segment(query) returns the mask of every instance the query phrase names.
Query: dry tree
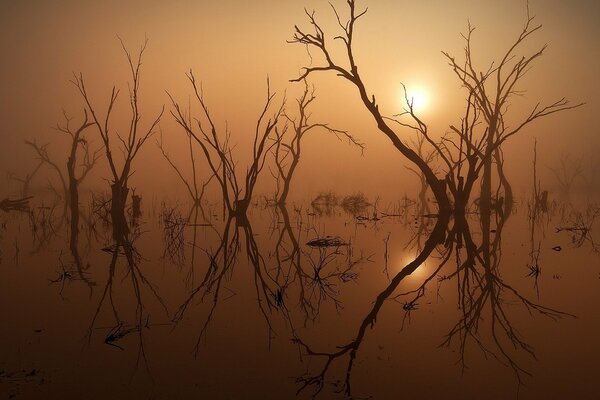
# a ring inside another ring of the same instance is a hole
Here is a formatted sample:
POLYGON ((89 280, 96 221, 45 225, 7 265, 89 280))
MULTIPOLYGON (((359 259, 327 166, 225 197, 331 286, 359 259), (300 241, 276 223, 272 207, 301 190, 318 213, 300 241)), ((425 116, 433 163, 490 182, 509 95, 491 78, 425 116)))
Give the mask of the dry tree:
POLYGON ((84 109, 82 122, 76 127, 71 126, 73 119, 63 110, 64 123, 57 123, 54 129, 59 132, 68 136, 70 140, 69 150, 66 163, 66 178, 62 168, 58 162, 53 160, 48 151, 48 144, 39 145, 35 140, 24 142, 34 150, 40 163, 48 165, 56 174, 60 181, 63 194, 61 194, 54 190, 57 194, 65 200, 64 207, 70 207, 72 238, 77 236, 79 220, 79 186, 84 180, 95 166, 100 157, 101 150, 90 151, 89 142, 84 135, 86 130, 94 124, 89 121, 87 110, 84 109), (84 154, 79 154, 81 149, 84 154))
POLYGON ((147 37, 140 48, 138 55, 134 58, 120 37, 119 39, 123 50, 127 58, 131 80, 129 84, 129 103, 131 110, 131 115, 125 137, 112 128, 113 113, 120 91, 113 85, 106 110, 103 118, 95 106, 87 89, 83 74, 75 75, 72 82, 77 88, 91 117, 92 122, 98 132, 104 147, 105 157, 108 163, 112 177, 111 188, 111 217, 113 225, 118 225, 122 227, 124 233, 128 232, 127 223, 125 217, 125 208, 129 192, 129 179, 133 172, 133 162, 140 150, 154 131, 164 113, 164 106, 145 130, 140 127, 141 115, 139 104, 139 94, 140 88, 142 59, 148 43, 147 37), (118 150, 124 155, 120 168, 114 154, 118 150), (120 147, 114 145, 111 140, 118 140, 120 147))
POLYGON ((33 179, 41 169, 44 164, 43 161, 38 160, 38 162, 31 172, 26 173, 24 177, 19 177, 13 172, 9 171, 7 175, 8 179, 13 181, 18 182, 22 185, 20 192, 22 198, 29 197, 31 183, 33 179))
POLYGON ((64 123, 57 123, 54 129, 59 132, 68 136, 70 140, 69 152, 66 163, 67 179, 64 173, 58 162, 54 161, 48 152, 48 144, 39 145, 35 140, 32 141, 26 140, 25 144, 31 147, 35 152, 40 163, 46 164, 55 171, 60 180, 66 202, 70 204, 78 204, 78 186, 87 176, 94 167, 100 157, 100 150, 91 152, 89 146, 89 142, 84 135, 85 131, 94 124, 89 121, 87 110, 83 109, 84 115, 80 125, 75 128, 72 124, 73 119, 63 110, 64 123), (79 163, 78 161, 80 148, 84 152, 79 163))
POLYGON ((217 181, 222 193, 224 214, 235 215, 240 222, 246 218, 246 212, 250 203, 257 180, 265 165, 267 156, 276 144, 277 140, 270 140, 283 114, 285 99, 277 107, 274 103, 275 93, 271 91, 269 79, 267 79, 267 93, 266 100, 258 118, 255 127, 252 148, 252 163, 246 169, 243 184, 238 178, 236 164, 232 151, 231 134, 227 127, 222 131, 216 124, 209 110, 200 85, 196 79, 191 69, 186 75, 193 89, 194 95, 200 106, 201 112, 193 125, 191 115, 185 112, 177 101, 169 94, 173 108, 170 113, 189 137, 193 138, 200 147, 209 167, 211 173, 217 181))
POLYGON ((333 134, 340 140, 344 138, 348 140, 348 143, 361 148, 361 154, 366 146, 346 131, 335 129, 324 123, 314 123, 310 121, 311 117, 310 106, 316 100, 315 88, 310 86, 304 78, 304 89, 302 94, 296 101, 297 105, 296 114, 292 116, 286 110, 285 117, 288 123, 281 129, 275 128, 276 135, 275 144, 273 150, 276 169, 272 174, 275 178, 277 183, 277 187, 275 195, 275 200, 277 204, 285 204, 291 185, 292 179, 300 160, 302 147, 302 138, 309 132, 316 129, 323 129, 333 134))
MULTIPOLYGON (((189 160, 191 168, 191 181, 184 176, 184 172, 182 167, 178 166, 169 154, 164 144, 162 132, 161 130, 160 140, 157 140, 157 145, 160 150, 163 157, 175 172, 182 183, 184 184, 191 199, 194 207, 201 207, 202 201, 207 187, 214 177, 216 175, 212 174, 205 182, 198 182, 197 171, 196 156, 194 150, 194 141, 191 135, 189 133, 187 138, 189 160)), ((191 118, 191 112, 188 111, 188 118, 191 118)), ((192 122, 188 119, 188 123, 191 127, 192 122)))
MULTIPOLYGON (((527 6, 526 20, 521 31, 505 52, 500 54, 499 60, 482 69, 476 65, 473 54, 472 39, 475 28, 469 24, 466 33, 461 34, 465 42, 464 58, 460 60, 446 52, 442 52, 459 81, 468 93, 467 108, 472 108, 473 112, 470 124, 468 118, 463 118, 461 129, 451 126, 451 130, 457 135, 462 146, 465 136, 473 134, 473 130, 478 130, 476 137, 468 137, 467 142, 476 143, 477 165, 474 172, 466 177, 465 186, 472 186, 482 170, 480 203, 482 212, 489 212, 492 207, 492 163, 496 162, 500 183, 504 189, 507 207, 512 203, 512 190, 503 172, 502 146, 505 141, 517 134, 534 121, 553 114, 582 106, 584 103, 573 104, 564 97, 546 104, 539 102, 529 110, 525 117, 517 120, 512 125, 508 124, 510 105, 514 98, 524 93, 522 87, 523 79, 532 68, 534 64, 545 52, 547 44, 530 54, 520 55, 521 48, 528 39, 543 27, 534 23, 535 17, 531 15, 527 6)), ((459 165, 462 160, 461 147, 453 140, 448 138, 442 151, 448 156, 450 147, 459 148, 459 165)), ((452 191, 457 191, 459 187, 455 184, 450 186, 452 191)), ((445 159, 450 170, 455 163, 449 163, 445 159)))
POLYGON ((567 155, 562 155, 559 161, 559 165, 556 167, 548 167, 554 175, 559 185, 561 192, 566 195, 570 193, 576 180, 583 176, 584 170, 582 160, 577 158, 573 158, 567 155))
POLYGON ((53 187, 50 182, 50 188, 60 197, 65 196, 63 197, 68 198, 67 194, 68 192, 68 187, 62 170, 56 162, 52 160, 52 159, 48 152, 48 143, 42 145, 38 144, 36 140, 30 141, 25 139, 25 144, 33 149, 36 154, 37 159, 41 165, 47 165, 55 172, 59 179, 61 184, 62 193, 61 193, 53 187))
POLYGON ((330 37, 318 22, 314 11, 305 10, 312 32, 304 30, 296 25, 294 35, 289 42, 304 45, 311 49, 316 49, 321 56, 323 62, 319 65, 304 67, 302 72, 298 78, 291 80, 298 82, 303 80, 314 73, 327 71, 332 72, 353 84, 358 91, 363 104, 373 118, 380 132, 390 139, 395 148, 415 166, 425 177, 437 201, 440 212, 447 212, 451 210, 451 204, 446 191, 445 177, 438 177, 431 166, 414 150, 402 140, 401 133, 394 130, 384 115, 380 112, 378 104, 374 95, 370 95, 356 64, 353 44, 354 40, 355 26, 358 20, 367 13, 367 9, 358 12, 355 0, 347 0, 349 17, 344 21, 336 7, 331 5, 338 25, 341 30, 341 34, 332 33, 330 37), (345 50, 343 59, 338 60, 334 55, 331 47, 334 40, 342 41, 345 50))
MULTIPOLYGON (((389 118, 381 114, 374 95, 370 95, 356 65, 353 43, 356 23, 368 10, 358 11, 355 0, 346 0, 349 16, 344 20, 336 6, 332 7, 341 34, 326 32, 316 19, 315 12, 305 11, 313 32, 306 31, 295 25, 295 33, 290 42, 304 45, 319 52, 323 63, 313 66, 307 66, 295 81, 299 81, 316 72, 330 71, 352 83, 358 90, 362 102, 377 124, 379 131, 389 138, 398 151, 412 163, 419 174, 423 175, 437 202, 440 211, 456 210, 464 212, 472 190, 482 171, 481 187, 482 211, 489 212, 491 205, 491 176, 492 160, 495 159, 500 169, 503 163, 501 145, 535 120, 559 112, 575 108, 584 104, 571 104, 565 97, 545 105, 537 103, 522 121, 511 127, 505 122, 511 99, 522 92, 519 86, 532 65, 544 52, 546 45, 532 55, 518 57, 516 52, 529 37, 540 29, 541 25, 533 25, 534 18, 527 13, 527 19, 522 31, 505 53, 501 54, 500 61, 483 70, 478 69, 473 60, 471 48, 473 28, 469 25, 467 33, 463 36, 466 42, 464 60, 458 61, 448 53, 443 52, 459 81, 468 91, 464 116, 459 127, 450 126, 450 132, 437 141, 431 134, 426 123, 415 113, 413 101, 405 90, 406 110, 389 118), (425 156, 404 142, 402 129, 412 130, 421 135, 434 151, 436 160, 440 160, 441 168, 435 168, 425 156), (345 50, 343 60, 339 60, 332 50, 332 43, 336 40, 341 41, 345 50), (447 188, 452 195, 448 197, 447 188)), ((507 196, 511 191, 501 169, 499 174, 507 196)))

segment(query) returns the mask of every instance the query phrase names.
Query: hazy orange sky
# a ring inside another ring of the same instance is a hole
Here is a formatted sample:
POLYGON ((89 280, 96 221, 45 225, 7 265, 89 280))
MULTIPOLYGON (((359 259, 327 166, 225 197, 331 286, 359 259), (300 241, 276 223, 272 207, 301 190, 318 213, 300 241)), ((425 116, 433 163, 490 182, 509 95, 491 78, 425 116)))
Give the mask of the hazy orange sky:
MULTIPOLYGON (((144 61, 142 81, 142 115, 146 123, 168 100, 165 89, 185 103, 190 92, 183 72, 192 67, 203 82, 207 101, 219 125, 228 122, 242 164, 246 160, 254 122, 265 96, 265 78, 269 74, 273 89, 293 100, 301 87, 289 82, 309 60, 305 48, 285 42, 292 37, 294 23, 307 27, 303 8, 316 9, 321 21, 334 29, 327 1, 254 1, 112 1, 4 1, 0 3, 0 40, 3 51, 0 67, 0 87, 2 91, 0 170, 22 173, 34 164, 31 153, 22 140, 52 141, 51 152, 59 156, 64 138, 50 129, 60 118, 63 107, 76 117, 81 114, 81 102, 73 86, 68 82, 73 71, 84 72, 94 103, 105 106, 112 83, 123 89, 120 106, 127 113, 126 93, 127 65, 116 36, 120 35, 133 51, 147 35, 150 40, 144 61)), ((525 18, 525 0, 457 0, 424 0, 417 2, 385 0, 359 1, 359 7, 369 5, 369 11, 357 25, 355 54, 363 78, 387 115, 402 111, 400 82, 425 89, 431 101, 423 116, 435 132, 443 133, 449 125, 457 123, 463 106, 463 92, 443 57, 441 49, 461 57, 463 42, 460 35, 469 19, 475 27, 475 51, 482 67, 497 57, 518 34, 525 18)), ((533 125, 507 146, 508 172, 513 179, 529 178, 533 137, 538 137, 542 169, 558 159, 562 152, 589 158, 600 146, 597 118, 600 94, 600 2, 593 0, 531 0, 530 8, 544 28, 533 37, 527 49, 531 50, 547 42, 550 46, 524 82, 525 96, 514 103, 514 113, 522 112, 539 100, 553 100, 564 96, 576 102, 586 101, 584 108, 549 118, 533 125)), ((351 132, 367 144, 365 156, 321 132, 314 132, 307 140, 294 197, 303 189, 313 193, 334 187, 341 192, 363 191, 391 196, 401 195, 415 181, 402 166, 407 164, 378 131, 360 104, 354 88, 331 73, 313 78, 319 96, 312 118, 351 132)), ((144 183, 152 190, 171 186, 174 176, 163 161, 149 163, 159 155, 153 142, 140 157, 133 185, 144 183)), ((161 124, 168 148, 174 156, 182 145, 182 134, 167 113, 161 124)), ((263 176, 262 193, 271 191, 271 178, 268 173, 263 176)), ((96 177, 109 177, 103 166, 96 171, 96 177)), ((88 132, 92 141, 99 142, 94 131, 88 132)))

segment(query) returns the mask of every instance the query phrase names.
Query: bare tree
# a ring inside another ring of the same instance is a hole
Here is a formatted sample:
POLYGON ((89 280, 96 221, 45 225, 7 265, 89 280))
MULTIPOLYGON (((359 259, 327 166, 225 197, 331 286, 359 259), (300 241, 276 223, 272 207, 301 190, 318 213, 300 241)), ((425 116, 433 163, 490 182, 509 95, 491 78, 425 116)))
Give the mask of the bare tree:
POLYGON ((316 49, 324 61, 321 65, 304 67, 303 71, 300 76, 292 81, 301 81, 313 73, 327 71, 333 72, 352 83, 358 89, 360 97, 365 107, 369 111, 377 125, 379 131, 391 140, 395 148, 415 166, 425 177, 438 203, 439 210, 446 213, 451 210, 451 204, 446 191, 445 177, 439 178, 430 165, 402 140, 400 132, 396 132, 381 113, 374 95, 370 95, 362 78, 359 73, 355 60, 353 44, 355 23, 368 11, 356 11, 356 0, 346 0, 349 16, 346 20, 342 19, 338 10, 332 5, 337 22, 342 31, 340 35, 332 34, 332 40, 341 40, 345 48, 345 55, 343 60, 338 61, 334 56, 331 47, 332 42, 328 39, 325 31, 317 21, 314 11, 305 10, 313 32, 309 33, 296 25, 293 37, 289 42, 305 45, 310 49, 316 49))
POLYGON ((194 139, 200 146, 210 169, 218 183, 222 192, 224 212, 237 216, 239 221, 246 218, 246 212, 251 200, 257 180, 265 165, 268 153, 278 142, 270 140, 279 121, 283 114, 285 100, 278 106, 274 106, 275 93, 271 92, 269 80, 267 78, 267 94, 265 103, 256 123, 252 151, 252 162, 246 170, 243 185, 239 182, 236 169, 236 164, 232 152, 231 135, 228 129, 223 133, 219 130, 210 113, 201 88, 196 79, 191 69, 186 75, 191 84, 196 98, 202 111, 200 116, 195 119, 195 125, 191 124, 192 117, 185 112, 176 100, 169 94, 173 108, 171 112, 176 121, 190 137, 194 139), (270 118, 267 114, 274 110, 270 118))
POLYGON ((558 166, 550 169, 554 175, 559 185, 561 192, 566 195, 570 193, 577 178, 582 177, 584 171, 581 159, 573 158, 566 155, 562 155, 558 166))
POLYGON ((48 152, 48 143, 42 145, 38 144, 36 140, 30 141, 26 139, 25 144, 33 149, 37 156, 37 160, 43 165, 48 165, 51 169, 55 171, 60 181, 62 193, 59 193, 56 189, 52 188, 57 194, 59 196, 64 196, 67 200, 68 186, 62 170, 58 164, 52 159, 48 152))
MULTIPOLYGON (((473 60, 472 37, 475 28, 469 24, 466 33, 462 35, 465 41, 464 59, 459 61, 447 52, 443 52, 458 79, 468 92, 470 105, 482 116, 481 137, 483 148, 478 155, 483 166, 483 175, 481 181, 481 212, 488 213, 492 206, 492 164, 495 159, 499 167, 499 174, 506 193, 513 194, 502 171, 501 146, 506 140, 520 132, 527 126, 538 119, 559 112, 579 107, 585 103, 572 104, 564 97, 545 105, 539 102, 532 108, 525 118, 510 126, 506 123, 510 104, 513 98, 524 93, 520 86, 523 79, 531 69, 535 61, 543 55, 547 45, 543 45, 540 49, 532 54, 520 56, 517 53, 528 38, 541 29, 542 25, 535 25, 527 6, 527 18, 522 30, 516 39, 500 57, 499 62, 492 63, 485 69, 478 68, 473 60)), ((465 132, 456 132, 461 136, 465 132)))
POLYGON ((87 110, 84 108, 84 115, 80 125, 76 128, 70 126, 73 118, 68 116, 67 112, 63 112, 64 120, 63 124, 57 123, 55 129, 68 136, 71 140, 69 153, 66 164, 68 184, 65 186, 65 180, 61 171, 50 159, 43 160, 55 168, 60 177, 65 193, 65 201, 70 207, 72 239, 77 238, 79 226, 79 185, 85 179, 96 164, 100 157, 101 149, 91 152, 90 151, 88 140, 83 136, 85 131, 94 124, 89 121, 87 110), (80 160, 78 163, 78 155, 80 148, 83 152, 80 160))
POLYGON ((333 134, 340 140, 344 138, 351 144, 360 148, 362 154, 366 146, 346 131, 332 128, 328 125, 323 123, 314 123, 310 121, 311 115, 309 108, 311 104, 316 99, 315 88, 309 86, 305 78, 304 81, 304 90, 301 96, 296 100, 297 108, 296 115, 292 116, 286 112, 285 117, 288 123, 281 129, 275 128, 276 137, 276 143, 273 149, 275 160, 276 171, 273 175, 277 181, 277 189, 275 195, 275 201, 280 205, 284 204, 290 191, 293 177, 299 162, 302 149, 302 140, 305 135, 312 130, 321 128, 333 134), (293 129, 288 129, 290 124, 293 129))
MULTIPOLYGON (((185 178, 183 169, 171 158, 164 144, 162 133, 161 131, 160 140, 157 144, 164 158, 175 172, 186 188, 192 200, 194 207, 200 207, 206 188, 214 177, 216 175, 212 174, 205 182, 198 183, 196 157, 194 151, 194 142, 192 136, 188 134, 188 152, 191 169, 191 181, 185 178)), ((191 121, 188 120, 188 123, 191 127, 191 121)), ((192 113, 188 113, 189 118, 192 113)))
POLYGON ((482 171, 481 188, 482 212, 488 212, 492 209, 491 196, 491 183, 492 161, 496 159, 502 184, 508 197, 512 192, 502 170, 503 163, 501 145, 535 120, 558 112, 580 107, 583 103, 573 105, 563 97, 547 105, 538 104, 531 109, 528 115, 513 127, 505 123, 510 100, 521 93, 519 85, 535 60, 541 56, 546 46, 530 56, 517 57, 515 53, 526 39, 542 27, 532 25, 533 19, 527 11, 527 20, 521 33, 505 53, 501 55, 500 62, 480 71, 476 67, 472 59, 471 38, 474 29, 469 25, 467 34, 463 35, 466 41, 464 61, 458 61, 448 53, 444 53, 460 82, 468 91, 464 116, 459 127, 450 126, 451 131, 436 141, 429 133, 427 125, 415 112, 412 100, 404 90, 407 107, 405 111, 392 117, 385 117, 380 113, 374 96, 369 96, 356 64, 352 45, 355 23, 368 11, 357 12, 355 0, 346 0, 350 16, 344 21, 338 10, 332 5, 337 22, 342 31, 341 35, 332 35, 333 39, 342 41, 346 51, 345 61, 339 63, 331 51, 331 41, 326 38, 326 33, 316 20, 315 12, 306 12, 314 33, 308 33, 296 26, 292 41, 318 50, 324 60, 321 65, 305 67, 304 71, 296 81, 300 80, 315 72, 332 71, 355 85, 365 106, 373 117, 380 131, 388 137, 399 151, 423 174, 437 201, 440 211, 454 209, 463 212, 468 202, 470 194, 482 171), (392 122, 401 128, 408 128, 423 136, 436 153, 435 158, 442 163, 441 178, 429 161, 402 141, 399 132, 394 131, 388 122, 392 122), (450 190, 455 204, 451 204, 446 188, 450 190))
POLYGON ((314 86, 311 88, 305 78, 304 83, 304 90, 301 96, 296 100, 297 106, 296 115, 292 116, 286 112, 285 117, 292 128, 290 130, 288 125, 281 129, 276 128, 276 144, 273 149, 276 168, 274 175, 277 181, 277 190, 275 194, 275 199, 278 205, 285 204, 290 189, 293 176, 300 161, 303 137, 310 131, 320 128, 325 130, 333 134, 339 139, 346 138, 349 143, 358 147, 364 152, 365 145, 354 138, 351 134, 346 131, 335 129, 323 123, 313 123, 310 121, 311 113, 309 109, 311 104, 316 98, 314 86))
POLYGON ((106 159, 109 165, 112 176, 111 191, 111 216, 113 223, 121 226, 127 231, 127 225, 124 212, 129 192, 129 178, 133 172, 132 168, 134 159, 148 139, 152 135, 164 112, 164 106, 146 130, 142 130, 140 126, 141 116, 139 105, 139 94, 141 74, 142 58, 148 43, 147 37, 140 48, 137 58, 133 58, 131 53, 127 49, 123 41, 119 38, 123 50, 127 58, 131 77, 131 81, 129 85, 129 102, 131 110, 131 115, 126 137, 111 130, 112 113, 120 91, 113 86, 104 118, 101 118, 87 90, 83 74, 75 75, 72 81, 79 91, 92 118, 93 124, 96 128, 103 142, 106 159), (120 169, 113 155, 115 148, 110 140, 116 137, 122 146, 123 160, 120 169))

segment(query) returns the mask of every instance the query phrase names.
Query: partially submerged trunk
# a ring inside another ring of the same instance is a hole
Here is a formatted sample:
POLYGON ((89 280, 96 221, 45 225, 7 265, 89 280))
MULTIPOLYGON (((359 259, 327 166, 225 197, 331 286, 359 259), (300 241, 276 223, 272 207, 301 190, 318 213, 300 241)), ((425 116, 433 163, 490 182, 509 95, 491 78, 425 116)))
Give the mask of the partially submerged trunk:
POLYGON ((235 201, 234 205, 234 209, 231 214, 231 215, 235 217, 237 226, 246 226, 248 223, 247 211, 250 204, 250 199, 241 199, 235 201))
MULTIPOLYGON (((113 232, 118 232, 122 235, 126 235, 130 232, 125 214, 125 210, 129 189, 126 183, 114 182, 111 186, 112 195, 111 202, 111 218, 113 225, 113 232)), ((120 238, 114 237, 115 241, 120 238)))

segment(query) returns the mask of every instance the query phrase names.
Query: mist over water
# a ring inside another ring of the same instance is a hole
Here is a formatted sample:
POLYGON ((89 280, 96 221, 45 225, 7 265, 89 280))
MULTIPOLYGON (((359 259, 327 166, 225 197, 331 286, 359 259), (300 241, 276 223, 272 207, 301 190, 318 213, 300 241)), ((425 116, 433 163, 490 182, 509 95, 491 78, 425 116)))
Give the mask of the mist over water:
POLYGON ((0 139, 0 253, 0 397, 20 399, 179 399, 394 398, 403 395, 415 398, 499 399, 598 398, 597 375, 600 285, 600 188, 596 115, 599 8, 595 2, 472 1, 407 3, 391 1, 283 2, 110 2, 91 4, 66 0, 55 3, 8 3, 0 5, 1 41, 7 54, 0 68, 2 95, 0 139))

